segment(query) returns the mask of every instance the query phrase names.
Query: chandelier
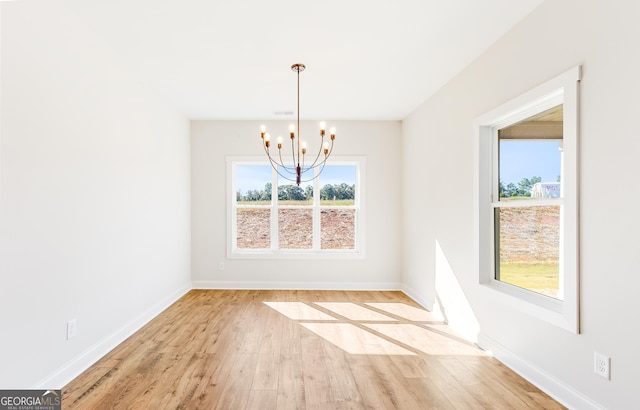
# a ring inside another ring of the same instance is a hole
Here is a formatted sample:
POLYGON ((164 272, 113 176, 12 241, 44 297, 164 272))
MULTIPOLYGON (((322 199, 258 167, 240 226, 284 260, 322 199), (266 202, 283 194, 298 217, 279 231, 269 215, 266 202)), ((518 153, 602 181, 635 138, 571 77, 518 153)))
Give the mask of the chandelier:
MULTIPOLYGON (((264 125, 261 126, 261 135, 264 149, 272 166, 280 176, 287 180, 294 182, 299 186, 301 182, 308 182, 318 177, 324 168, 327 160, 331 154, 335 137, 335 128, 330 128, 330 143, 325 140, 325 122, 320 122, 320 141, 319 148, 311 164, 305 164, 305 156, 307 153, 307 142, 301 141, 300 122, 300 74, 305 68, 305 64, 293 64, 291 68, 297 75, 297 125, 298 135, 296 139, 296 127, 293 123, 289 127, 289 135, 291 142, 291 158, 292 162, 288 165, 284 163, 282 150, 283 142, 283 137, 277 137, 277 146, 278 150, 277 154, 272 155, 270 150, 271 142, 271 135, 267 133, 264 125)), ((285 158, 289 155, 285 153, 285 158)))

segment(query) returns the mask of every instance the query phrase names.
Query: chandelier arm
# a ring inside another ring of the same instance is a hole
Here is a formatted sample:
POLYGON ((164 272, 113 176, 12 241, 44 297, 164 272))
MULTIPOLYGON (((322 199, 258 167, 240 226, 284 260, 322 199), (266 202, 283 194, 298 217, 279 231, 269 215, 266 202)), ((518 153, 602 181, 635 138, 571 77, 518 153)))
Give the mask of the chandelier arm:
MULTIPOLYGON (((287 177, 276 168, 279 167, 283 169, 288 173, 293 175, 297 175, 296 166, 289 166, 285 165, 281 155, 281 151, 279 151, 279 161, 274 159, 271 155, 267 147, 263 145, 263 147, 267 156, 270 161, 273 168, 276 169, 277 173, 282 176, 286 179, 290 181, 295 182, 295 180, 287 177)), ((331 144, 327 153, 322 160, 318 161, 323 148, 321 145, 321 150, 318 154, 313 164, 309 166, 305 169, 304 162, 304 156, 302 157, 303 161, 301 167, 301 175, 307 173, 309 170, 317 168, 318 166, 322 166, 322 170, 332 152, 333 146, 333 141, 331 141, 331 144)), ((307 180, 300 181, 305 182, 311 181, 317 177, 312 178, 307 180)))
POLYGON ((295 168, 285 166, 284 163, 283 159, 282 161, 281 151, 279 150, 280 163, 279 165, 283 168, 289 173, 291 174, 295 174, 295 168))
POLYGON ((292 182, 296 182, 296 180, 289 177, 280 172, 280 168, 285 170, 291 174, 295 174, 295 170, 293 171, 290 170, 290 167, 280 164, 277 161, 273 160, 271 156, 268 156, 271 165, 274 170, 275 170, 277 174, 286 180, 292 182))
POLYGON ((282 162, 282 160, 279 162, 273 158, 270 154, 268 147, 267 148, 265 144, 263 147, 268 158, 272 165, 275 164, 279 166, 285 167, 284 162, 282 162))
POLYGON ((295 174, 295 167, 292 167, 285 165, 283 161, 278 162, 278 161, 273 158, 268 151, 266 147, 265 146, 265 151, 272 167, 275 169, 278 174, 282 176, 286 179, 291 181, 291 179, 282 174, 278 169, 279 168, 283 169, 289 173, 291 174, 295 174))
MULTIPOLYGON (((316 165, 316 167, 320 166, 321 167, 319 172, 311 178, 306 180, 301 180, 302 183, 310 182, 318 178, 321 174, 323 170, 326 163, 326 160, 325 160, 316 165)), ((315 169, 313 168, 307 168, 310 169, 315 169)))
POLYGON ((277 171, 279 175, 283 176, 286 179, 291 181, 291 179, 285 176, 280 172, 279 172, 277 168, 279 167, 283 169, 289 173, 290 174, 294 174, 295 176, 296 172, 295 167, 286 166, 280 155, 280 162, 272 157, 266 145, 263 146, 263 147, 271 164, 272 167, 277 171))
POLYGON ((309 182, 314 180, 318 178, 323 171, 329 157, 329 153, 320 161, 311 166, 308 167, 305 172, 307 172, 311 170, 315 171, 316 167, 321 169, 317 172, 317 175, 314 171, 314 176, 311 178, 305 180, 301 180, 301 182, 309 182))
MULTIPOLYGON (((318 149, 318 153, 313 163, 310 167, 314 169, 322 152, 324 147, 323 145, 324 141, 324 139, 325 138, 321 137, 321 141, 319 151, 318 149)), ((325 156, 325 160, 327 157, 329 156, 325 156)))
MULTIPOLYGON (((291 147, 292 161, 294 168, 296 164, 297 163, 295 153, 295 148, 294 139, 296 138, 291 138, 291 147)), ((298 140, 299 142, 299 138, 298 136, 298 140)), ((299 129, 298 132, 299 134, 299 129)))
POLYGON ((325 161, 330 157, 333 149, 334 141, 335 140, 331 140, 331 144, 327 153, 325 156, 325 161))
POLYGON ((315 168, 321 165, 322 165, 323 169, 332 152, 333 146, 333 141, 332 139, 331 144, 331 145, 328 150, 323 159, 319 162, 318 161, 318 160, 323 149, 323 146, 321 146, 321 150, 318 154, 315 161, 314 161, 313 165, 310 166, 310 168, 315 168))
POLYGON ((277 169, 277 167, 284 167, 284 165, 280 163, 279 163, 275 160, 269 155, 268 154, 268 158, 272 167, 275 169, 277 169))
MULTIPOLYGON (((318 175, 323 171, 324 167, 330 156, 333 148, 333 141, 331 141, 331 145, 328 149, 327 153, 322 160, 318 161, 319 157, 319 154, 318 156, 312 165, 308 166, 306 170, 302 172, 303 174, 309 171, 309 170, 313 170, 316 168, 321 167, 319 172, 318 175)), ((312 178, 307 180, 300 181, 302 182, 306 182, 311 181, 317 178, 317 175, 312 178)))
POLYGON ((271 156, 269 150, 269 149, 266 144, 263 144, 263 148, 266 154, 268 159, 273 163, 274 161, 271 156))
MULTIPOLYGON (((291 178, 286 175, 282 174, 278 168, 274 167, 274 169, 278 175, 288 181, 292 182, 296 182, 296 180, 291 178)), ((273 167, 273 164, 272 165, 273 167)))
POLYGON ((320 167, 321 171, 322 170, 326 164, 328 157, 326 157, 320 161, 316 164, 315 164, 313 168, 308 168, 311 169, 315 169, 319 167, 320 167))

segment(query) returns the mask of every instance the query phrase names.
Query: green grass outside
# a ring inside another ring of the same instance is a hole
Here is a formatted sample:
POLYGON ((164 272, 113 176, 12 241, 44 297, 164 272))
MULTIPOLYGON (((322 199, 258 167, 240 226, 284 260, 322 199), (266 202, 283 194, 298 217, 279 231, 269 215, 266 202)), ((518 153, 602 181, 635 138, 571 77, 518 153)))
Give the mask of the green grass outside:
POLYGON ((254 206, 259 205, 264 205, 268 206, 271 205, 271 201, 238 201, 237 204, 240 205, 250 205, 254 206))
POLYGON ((556 297, 559 286, 559 267, 557 261, 550 261, 546 262, 504 262, 500 264, 500 281, 547 295, 556 297))
POLYGON ((511 201, 524 200, 528 200, 535 199, 530 196, 515 196, 511 197, 500 197, 500 201, 511 201))
POLYGON ((355 204, 355 200, 351 199, 347 199, 349 200, 321 200, 320 203, 321 206, 352 206, 355 204))

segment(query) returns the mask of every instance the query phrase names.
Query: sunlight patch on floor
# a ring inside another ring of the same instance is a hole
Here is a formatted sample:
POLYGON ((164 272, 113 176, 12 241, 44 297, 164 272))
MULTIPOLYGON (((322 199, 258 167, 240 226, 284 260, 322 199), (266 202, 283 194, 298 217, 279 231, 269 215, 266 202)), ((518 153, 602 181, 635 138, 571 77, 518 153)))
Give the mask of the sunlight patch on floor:
POLYGON ((418 308, 402 303, 364 303, 367 305, 411 321, 441 321, 443 316, 418 308))
MULTIPOLYGON (((321 337, 342 349, 346 352, 352 354, 381 355, 414 355, 416 354, 399 346, 391 342, 348 323, 301 323, 301 325, 321 337)), ((388 325, 392 327, 398 325, 388 325)))
POLYGON ((364 303, 367 307, 350 302, 313 302, 318 308, 302 302, 263 302, 263 303, 291 320, 299 321, 300 325, 350 354, 375 355, 415 355, 418 351, 431 355, 441 355, 485 356, 487 354, 473 344, 464 340, 460 335, 444 323, 439 315, 404 303, 364 303), (397 319, 383 314, 378 311, 387 312, 395 317, 414 323, 403 323, 397 319), (320 309, 330 312, 328 315, 320 309))
POLYGON ((472 345, 452 338, 422 327, 411 324, 362 324, 365 326, 394 340, 430 355, 454 355, 477 356, 484 356, 487 354, 478 348, 472 345))
POLYGON ((385 315, 378 313, 366 308, 350 302, 313 302, 316 304, 335 313, 351 320, 364 321, 397 321, 397 320, 385 315))
POLYGON ((298 302, 265 302, 263 303, 292 320, 307 320, 336 321, 337 319, 318 310, 304 303, 298 302))

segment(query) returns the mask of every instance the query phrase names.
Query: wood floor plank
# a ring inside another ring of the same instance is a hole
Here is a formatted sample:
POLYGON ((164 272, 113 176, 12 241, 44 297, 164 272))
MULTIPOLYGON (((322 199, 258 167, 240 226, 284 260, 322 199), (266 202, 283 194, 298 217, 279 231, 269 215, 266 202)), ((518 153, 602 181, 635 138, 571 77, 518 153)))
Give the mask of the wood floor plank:
POLYGON ((235 358, 232 354, 223 357, 219 354, 213 353, 206 364, 202 381, 196 389, 191 402, 186 408, 209 409, 214 409, 217 402, 225 386, 224 382, 219 384, 218 380, 225 380, 227 376, 231 371, 231 367, 235 358))
POLYGON ((452 405, 456 409, 484 409, 486 404, 478 401, 473 393, 466 389, 464 383, 461 383, 460 380, 452 376, 441 363, 438 359, 432 360, 430 376, 427 379, 429 384, 433 384, 452 405))
POLYGON ((280 366, 280 380, 277 395, 277 409, 302 409, 306 408, 306 399, 304 383, 304 379, 303 364, 301 355, 282 355, 280 366))
POLYGON ((273 390, 251 390, 247 404, 246 409, 248 410, 252 409, 261 410, 277 410, 277 391, 273 390))
POLYGON ((262 323, 263 323, 262 334, 258 339, 259 343, 258 350, 258 362, 256 367, 256 371, 253 377, 252 390, 268 390, 277 391, 279 379, 279 375, 282 337, 282 328, 283 318, 267 306, 263 305, 258 309, 258 315, 263 318, 262 323))
POLYGON ((443 324, 401 292, 277 290, 248 291, 244 290, 192 290, 62 389, 64 409, 248 409, 563 409, 561 405, 496 360, 461 339, 443 324))
POLYGON ((381 387, 385 393, 390 399, 395 409, 405 409, 410 410, 424 408, 453 409, 452 405, 444 395, 439 390, 434 384, 428 383, 428 379, 404 378, 401 373, 393 364, 389 356, 372 356, 370 360, 379 377, 381 387))
MULTIPOLYGON (((468 370, 487 380, 491 380, 491 382, 484 382, 479 386, 482 394, 488 393, 491 401, 498 403, 502 407, 502 403, 506 404, 506 408, 531 409, 539 409, 538 405, 526 394, 529 392, 539 390, 500 363, 495 359, 491 357, 465 357, 459 360, 468 370)), ((560 409, 565 408, 558 403, 556 407, 550 407, 549 409, 557 408, 560 409)))
POLYGON ((320 408, 327 408, 329 403, 334 402, 330 385, 330 374, 327 367, 326 358, 324 352, 322 339, 316 337, 308 331, 301 334, 301 344, 302 352, 303 378, 305 389, 305 401, 308 407, 312 406, 320 408))
POLYGON ((64 399, 65 405, 72 405, 89 402, 92 396, 96 397, 100 396, 97 394, 93 394, 94 390, 99 389, 102 383, 107 383, 112 374, 118 371, 117 363, 110 368, 106 367, 92 367, 85 371, 80 379, 75 379, 78 381, 69 385, 64 391, 64 399))
POLYGON ((251 379, 255 371, 257 360, 257 354, 245 353, 239 353, 232 367, 228 378, 225 383, 215 408, 233 410, 246 408, 251 390, 251 379))
POLYGON ((300 333, 303 328, 296 321, 290 320, 283 320, 282 325, 281 354, 286 355, 299 355, 302 353, 302 349, 300 341, 301 339, 300 333))
POLYGON ((332 397, 338 402, 356 406, 364 402, 363 395, 372 395, 376 393, 364 390, 358 385, 357 376, 354 372, 354 368, 351 365, 352 356, 347 354, 341 349, 324 339, 322 343, 325 359, 325 363, 329 377, 329 383, 332 397))
POLYGON ((331 388, 337 391, 341 391, 346 403, 351 403, 354 407, 350 408, 383 409, 396 409, 392 400, 391 396, 387 391, 374 367, 366 360, 353 360, 351 357, 349 366, 352 372, 351 378, 356 387, 355 391, 350 388, 341 388, 335 385, 331 388))

